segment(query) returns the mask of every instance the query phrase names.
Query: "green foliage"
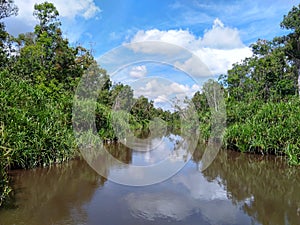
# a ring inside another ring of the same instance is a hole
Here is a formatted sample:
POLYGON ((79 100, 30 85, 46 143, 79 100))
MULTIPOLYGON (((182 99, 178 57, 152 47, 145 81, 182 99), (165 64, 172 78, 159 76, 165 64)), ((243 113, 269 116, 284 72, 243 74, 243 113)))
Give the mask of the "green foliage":
POLYGON ((298 93, 300 96, 300 41, 300 3, 298 6, 294 6, 289 12, 287 15, 285 15, 280 25, 281 27, 282 28, 287 29, 291 31, 288 35, 285 35, 281 37, 277 37, 273 40, 284 47, 283 48, 285 52, 285 54, 291 62, 295 67, 295 72, 297 73, 298 77, 298 93))
MULTIPOLYGON (((10 154, 12 150, 4 147, 5 146, 0 146, 0 206, 1 206, 3 202, 4 202, 11 191, 11 189, 9 185, 7 173, 7 168, 9 164, 10 166, 11 161, 10 154)), ((4 124, 2 121, 0 124, 0 138, 2 139, 4 136, 4 124)))
POLYGON ((13 0, 1 0, 0 3, 0 20, 4 19, 5 18, 9 17, 13 15, 17 15, 18 11, 18 9, 16 5, 14 5, 13 0))
POLYGON ((257 112, 246 118, 245 118, 243 122, 238 122, 234 123, 228 128, 226 136, 226 141, 229 148, 237 149, 243 152, 249 152, 267 154, 269 153, 279 155, 288 155, 291 160, 294 156, 293 163, 300 162, 300 143, 297 136, 300 135, 299 122, 300 124, 300 103, 299 99, 292 99, 287 102, 273 103, 269 102, 261 105, 257 112))
POLYGON ((292 32, 286 36, 281 37, 281 39, 284 43, 286 48, 288 57, 293 58, 291 59, 297 60, 297 64, 299 65, 300 55, 300 44, 299 46, 300 40, 300 3, 298 6, 294 6, 289 12, 288 14, 284 16, 283 20, 280 25, 283 28, 291 30, 292 32))
POLYGON ((20 80, 13 80, 9 78, 8 74, 1 72, 1 87, 0 92, 1 100, 1 113, 0 120, 4 127, 0 145, 4 148, 12 150, 9 155, 11 168, 25 168, 48 165, 53 163, 62 162, 74 156, 74 143, 70 120, 69 112, 71 104, 71 97, 63 94, 59 97, 49 98, 48 94, 35 86, 30 85, 28 82, 20 80))
POLYGON ((228 71, 228 74, 220 77, 220 82, 226 85, 229 97, 231 101, 240 101, 249 102, 258 100, 262 100, 266 102, 270 100, 275 101, 294 95, 297 91, 297 80, 298 76, 295 72, 295 68, 290 64, 283 48, 275 43, 263 40, 258 40, 254 45, 253 43, 252 48, 254 55, 250 58, 245 59, 242 63, 234 65, 232 69, 228 71))
POLYGON ((39 25, 36 25, 35 30, 35 32, 38 36, 39 37, 45 33, 45 32, 51 35, 51 34, 54 35, 56 30, 61 23, 60 23, 58 19, 59 13, 56 8, 53 4, 48 2, 45 2, 41 4, 35 4, 34 6, 34 10, 33 14, 39 21, 39 25))
MULTIPOLYGON (((2 120, 0 118, 0 137, 1 141, 0 146, 0 207, 4 203, 11 191, 9 184, 7 173, 7 169, 11 162, 10 156, 12 149, 7 148, 4 146, 2 146, 2 141, 4 137, 5 133, 4 132, 5 126, 2 120)), ((0 69, 2 70, 8 62, 8 57, 7 52, 5 48, 8 40, 9 34, 5 30, 5 25, 1 20, 5 18, 13 15, 17 15, 18 9, 14 4, 12 0, 1 0, 0 3, 0 69)), ((0 94, 1 104, 2 102, 2 97, 0 94)), ((0 93, 2 88, 0 87, 0 93)), ((4 73, 0 71, 1 74, 4 73)))
POLYGON ((148 127, 149 123, 152 118, 154 114, 155 109, 154 106, 154 102, 152 101, 149 102, 147 98, 143 96, 138 97, 140 98, 134 100, 133 106, 131 108, 130 112, 133 116, 134 114, 135 119, 138 123, 142 124, 143 128, 148 127))
POLYGON ((240 64, 234 65, 233 69, 228 71, 228 75, 223 76, 219 79, 227 88, 229 97, 227 106, 228 122, 229 126, 226 135, 226 140, 227 148, 235 149, 244 152, 249 152, 267 154, 285 155, 288 159, 290 164, 296 165, 300 165, 300 142, 297 140, 300 133, 299 127, 300 117, 300 102, 298 94, 299 62, 299 49, 300 25, 299 23, 300 7, 294 7, 284 18, 281 24, 282 28, 290 29, 293 31, 286 36, 277 37, 272 41, 259 40, 252 45, 253 57, 246 59, 240 64))
POLYGON ((29 82, 21 79, 17 80, 10 76, 8 72, 4 71, 0 73, 0 96, 1 100, 0 107, 1 136, 0 145, 0 171, 1 177, 0 192, 3 196, 7 196, 10 192, 6 172, 7 169, 21 168, 30 168, 38 166, 46 166, 50 164, 63 162, 72 158, 77 155, 73 132, 71 126, 71 116, 72 96, 59 90, 57 94, 50 94, 38 85, 33 85, 29 82))
MULTIPOLYGON (((95 138, 92 140, 116 140, 124 137, 126 132, 146 134, 160 126, 164 128, 163 118, 169 128, 195 130, 195 124, 181 124, 182 117, 199 119, 202 138, 208 140, 213 129, 219 137, 221 131, 218 126, 225 123, 223 113, 225 105, 220 104, 221 90, 215 89, 215 82, 210 80, 204 86, 202 92, 197 92, 184 110, 179 110, 172 113, 154 107, 154 102, 143 96, 136 99, 130 86, 121 84, 113 84, 105 70, 98 66, 90 52, 81 46, 71 47, 67 39, 63 38, 58 11, 52 3, 35 4, 33 15, 39 20, 33 32, 20 35, 14 38, 6 33, 4 23, 0 22, 0 138, 0 207, 11 191, 7 174, 8 169, 44 166, 69 160, 77 155, 71 119, 74 90, 83 75, 91 79, 81 91, 78 102, 84 110, 79 120, 78 129, 88 130, 84 138, 95 138), (90 132, 87 121, 95 116, 98 137, 90 132), (93 88, 98 102, 85 101, 89 97, 85 90, 93 88), (102 86, 98 92, 93 82, 95 77, 99 80, 95 83, 102 86), (193 117, 194 107, 198 113, 198 118, 193 117), (5 49, 14 49, 14 55, 5 49)), ((291 164, 300 164, 300 143, 297 139, 300 133, 300 102, 297 93, 297 80, 300 69, 299 44, 300 31, 299 18, 299 7, 294 7, 284 19, 281 26, 293 30, 289 35, 277 38, 272 41, 259 40, 251 46, 255 55, 236 65, 225 75, 220 76, 219 80, 228 96, 227 102, 228 127, 226 138, 227 147, 246 152, 286 155, 291 164)), ((0 20, 18 12, 12 0, 0 1, 0 20)))
POLYGON ((97 103, 95 115, 96 117, 95 121, 96 123, 98 133, 102 140, 112 140, 116 138, 115 136, 111 122, 111 113, 112 113, 111 109, 104 105, 99 103, 97 103))
MULTIPOLYGON (((1 42, 0 49, 1 57, 0 86, 0 123, 1 127, 0 132, 1 137, 0 144, 0 205, 7 197, 11 190, 8 185, 7 170, 17 168, 30 168, 38 166, 45 166, 66 161, 74 157, 78 154, 71 125, 71 118, 74 90, 84 71, 95 61, 87 50, 80 46, 76 47, 70 47, 68 41, 62 37, 57 11, 53 4, 48 2, 41 4, 36 4, 34 14, 40 21, 33 33, 22 34, 15 38, 9 38, 14 43, 8 43, 8 35, 5 31, 2 22, 0 29, 1 42), (11 55, 5 51, 11 45, 15 45, 15 54, 11 55)), ((6 16, 16 14, 11 1, 1 1, 0 15, 6 16)))
POLYGON ((9 35, 6 31, 4 22, 2 22, 3 19, 9 17, 13 15, 17 15, 18 11, 18 9, 16 5, 14 5, 13 0, 1 0, 0 3, 0 70, 7 62, 7 50, 4 48, 7 46, 6 43, 8 40, 9 35))
MULTIPOLYGON (((227 95, 226 103, 227 119, 227 129, 225 137, 226 148, 253 153, 283 155, 287 157, 290 164, 296 165, 300 165, 300 143, 298 140, 300 133, 299 127, 300 119, 300 105, 298 85, 298 79, 300 75, 300 43, 300 26, 299 22, 300 6, 294 8, 285 16, 281 24, 282 28, 290 29, 291 33, 286 36, 278 37, 271 41, 259 40, 255 43, 251 45, 253 53, 252 57, 244 59, 241 63, 234 64, 232 69, 226 74, 219 77, 219 82, 224 88, 227 95)), ((192 99, 198 112, 200 123, 200 129, 203 136, 207 141, 211 132, 213 122, 210 120, 214 117, 210 112, 209 108, 212 104, 205 94, 205 86, 202 93, 196 93, 192 99)))
POLYGON ((36 25, 34 33, 21 34, 18 38, 14 38, 13 40, 18 49, 15 55, 10 57, 14 65, 10 70, 17 76, 30 81, 31 83, 46 87, 47 89, 51 89, 57 85, 60 85, 63 89, 71 90, 75 87, 84 70, 88 68, 94 61, 89 52, 81 46, 75 47, 70 47, 68 40, 63 38, 58 17, 58 12, 53 4, 45 2, 41 4, 36 4, 34 14, 40 22, 36 25))

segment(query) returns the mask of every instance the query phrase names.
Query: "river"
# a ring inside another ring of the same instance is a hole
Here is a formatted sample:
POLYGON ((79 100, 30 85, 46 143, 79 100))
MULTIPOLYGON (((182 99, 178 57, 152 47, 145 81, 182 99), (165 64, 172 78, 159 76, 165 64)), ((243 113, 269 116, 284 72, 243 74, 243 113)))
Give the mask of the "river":
MULTIPOLYGON (((300 225, 300 174, 299 167, 289 167, 283 158, 270 156, 258 156, 221 150, 213 162, 205 171, 201 172, 199 168, 203 151, 199 145, 184 167, 178 173, 166 180, 153 185, 141 186, 130 186, 120 184, 110 181, 110 174, 114 174, 113 170, 125 170, 121 167, 112 169, 107 168, 107 179, 98 174, 83 160, 75 160, 61 165, 57 165, 47 168, 39 168, 31 170, 17 170, 10 173, 15 191, 15 199, 10 207, 0 210, 0 225, 7 225, 124 225, 154 224, 203 225, 245 225, 249 224, 278 225, 300 225)), ((108 146, 110 153, 125 163, 142 165, 154 156, 149 156, 149 152, 137 152, 120 144, 108 146)), ((159 158, 159 154, 153 152, 159 158)))

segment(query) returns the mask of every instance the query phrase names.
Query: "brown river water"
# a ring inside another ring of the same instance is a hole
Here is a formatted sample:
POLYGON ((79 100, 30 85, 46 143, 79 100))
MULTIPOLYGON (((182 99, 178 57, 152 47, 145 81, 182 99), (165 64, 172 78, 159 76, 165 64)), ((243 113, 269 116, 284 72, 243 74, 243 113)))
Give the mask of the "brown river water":
MULTIPOLYGON (((300 225, 300 172, 299 167, 289 167, 284 159, 278 157, 249 155, 230 151, 220 151, 213 163, 203 172, 199 171, 199 166, 201 162, 202 152, 198 147, 183 169, 169 179, 156 184, 138 187, 122 185, 113 182, 109 179, 114 170, 122 170, 122 168, 107 168, 107 179, 100 176, 83 160, 75 160, 61 165, 24 171, 12 171, 11 175, 14 183, 15 199, 11 207, 0 210, 0 225, 6 225, 143 225, 153 224, 163 225, 167 224, 190 225, 249 225, 257 224, 270 225, 300 225)), ((149 159, 149 152, 138 152, 117 144, 108 147, 110 153, 120 160, 128 164, 142 164, 149 159)))

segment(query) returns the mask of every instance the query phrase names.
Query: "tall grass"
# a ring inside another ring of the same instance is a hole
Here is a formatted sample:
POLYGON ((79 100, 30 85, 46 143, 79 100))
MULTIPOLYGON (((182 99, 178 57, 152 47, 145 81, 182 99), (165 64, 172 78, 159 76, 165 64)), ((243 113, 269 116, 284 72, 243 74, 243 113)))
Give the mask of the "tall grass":
POLYGON ((244 152, 267 154, 284 155, 288 157, 290 164, 296 165, 300 165, 300 142, 299 138, 300 134, 300 102, 299 98, 293 98, 285 102, 270 102, 262 104, 256 104, 255 108, 251 105, 245 105, 242 107, 236 107, 233 109, 229 109, 229 114, 235 115, 236 118, 232 119, 231 123, 228 127, 225 140, 228 148, 236 149, 244 152), (234 110, 234 112, 230 112, 230 110, 234 110))
POLYGON ((38 166, 46 166, 50 164, 62 162, 74 157, 76 154, 74 137, 71 125, 71 112, 72 98, 71 94, 59 89, 54 91, 56 94, 51 93, 47 90, 43 89, 43 87, 35 86, 21 79, 15 79, 4 71, 0 73, 0 96, 1 100, 0 105, 0 133, 1 137, 0 142, 0 170, 1 180, 0 187, 1 199, 5 198, 10 190, 7 185, 8 184, 6 172, 8 168, 30 168, 38 166))

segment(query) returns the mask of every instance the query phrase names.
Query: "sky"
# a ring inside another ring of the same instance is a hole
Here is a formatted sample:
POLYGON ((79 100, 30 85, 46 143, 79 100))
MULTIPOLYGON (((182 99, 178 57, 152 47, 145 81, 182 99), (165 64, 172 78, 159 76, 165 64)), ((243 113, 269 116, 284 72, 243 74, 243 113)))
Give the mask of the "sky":
MULTIPOLYGON (((201 88, 203 82, 209 78, 215 78, 225 73, 236 63, 252 54, 249 45, 259 39, 270 39, 288 32, 280 28, 280 23, 286 13, 295 5, 300 3, 294 0, 204 0, 69 0, 47 0, 56 6, 59 12, 64 36, 69 39, 71 45, 82 45, 91 50, 99 64, 110 73, 114 82, 121 82, 134 86, 136 95, 144 94, 155 101, 156 106, 164 102, 171 104, 172 98, 186 95, 190 97, 201 88), (113 70, 106 68, 112 65, 106 62, 118 60, 124 62, 112 66, 113 70), (186 57, 181 57, 184 53, 186 57)), ((34 4, 44 2, 41 0, 15 0, 15 4, 19 7, 19 13, 17 17, 11 17, 5 21, 7 29, 12 35, 32 31, 36 21, 32 15, 34 4)))

